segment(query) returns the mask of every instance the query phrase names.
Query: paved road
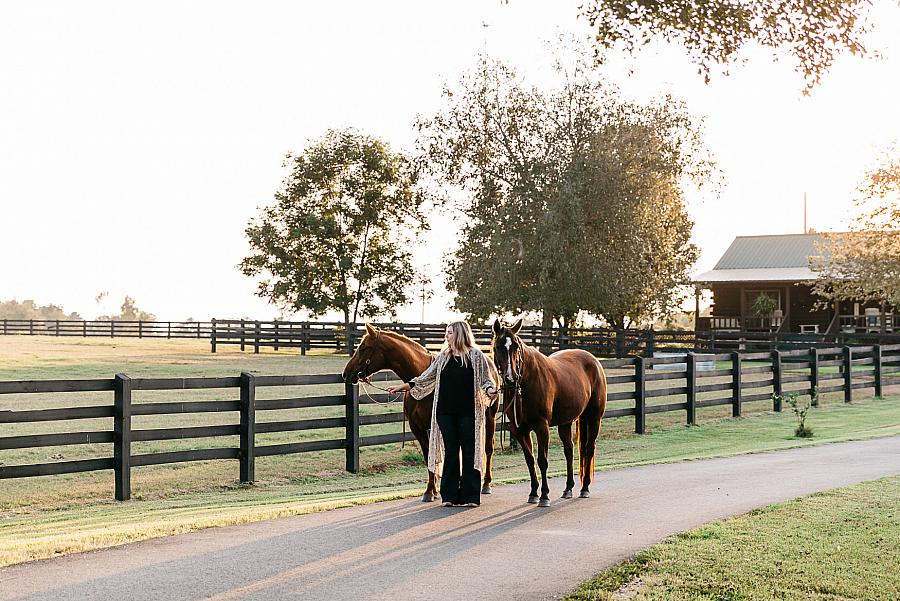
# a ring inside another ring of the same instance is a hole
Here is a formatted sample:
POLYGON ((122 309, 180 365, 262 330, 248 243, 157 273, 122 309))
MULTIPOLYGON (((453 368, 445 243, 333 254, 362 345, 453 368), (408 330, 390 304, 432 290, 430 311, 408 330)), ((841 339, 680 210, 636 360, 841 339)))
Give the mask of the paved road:
MULTIPOLYGON (((20 599, 48 601, 103 600, 286 600, 547 599, 562 595, 593 574, 670 535, 713 520, 815 492, 900 473, 900 436, 770 453, 620 470, 601 474, 590 499, 555 500, 547 510, 525 504, 527 484, 498 487, 479 509, 446 508, 409 499, 227 528, 219 528, 19 566, 0 570, 0 600, 20 599)), ((561 479, 551 482, 552 495, 561 493, 561 479)))

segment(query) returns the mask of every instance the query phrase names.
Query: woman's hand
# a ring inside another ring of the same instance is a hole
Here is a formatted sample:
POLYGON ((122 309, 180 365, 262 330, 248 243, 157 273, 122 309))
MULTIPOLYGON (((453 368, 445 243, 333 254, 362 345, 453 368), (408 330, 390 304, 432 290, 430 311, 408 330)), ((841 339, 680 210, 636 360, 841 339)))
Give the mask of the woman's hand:
POLYGON ((410 384, 406 383, 403 383, 398 385, 388 387, 387 390, 388 393, 393 394, 399 392, 404 392, 410 390, 411 388, 410 384))

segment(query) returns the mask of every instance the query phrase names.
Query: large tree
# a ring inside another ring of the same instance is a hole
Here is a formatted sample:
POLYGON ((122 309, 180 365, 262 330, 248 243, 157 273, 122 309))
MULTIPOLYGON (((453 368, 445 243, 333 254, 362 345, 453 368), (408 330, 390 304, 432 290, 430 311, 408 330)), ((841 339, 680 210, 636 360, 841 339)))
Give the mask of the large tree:
POLYGON ((682 105, 667 98, 646 106, 625 102, 599 76, 584 49, 561 48, 557 64, 557 86, 543 89, 528 85, 506 64, 485 59, 454 88, 446 90, 447 109, 420 123, 420 146, 431 170, 463 191, 459 205, 465 217, 460 246, 451 256, 447 270, 447 287, 456 292, 456 308, 478 318, 494 313, 540 311, 545 329, 556 319, 562 326, 583 309, 618 325, 672 309, 676 285, 684 282, 697 253, 689 241, 691 224, 686 217, 680 187, 686 177, 702 183, 711 170, 695 127, 682 105))
POLYGON ((866 0, 590 0, 581 9, 595 31, 597 43, 605 49, 622 45, 631 52, 656 37, 683 45, 708 81, 711 69, 717 65, 725 68, 740 57, 741 50, 748 44, 756 44, 773 49, 786 49, 792 54, 807 84, 806 92, 817 83, 841 53, 865 54, 864 38, 868 28, 866 20, 871 3, 866 0))
POLYGON ((895 145, 886 151, 864 178, 857 191, 856 204, 859 212, 852 223, 850 232, 838 234, 826 234, 820 256, 811 258, 811 268, 819 274, 812 289, 823 298, 834 300, 868 300, 883 301, 900 309, 900 149, 895 145))
POLYGON ((413 276, 409 249, 412 235, 426 227, 422 211, 423 196, 417 183, 418 176, 410 161, 402 154, 391 151, 383 141, 352 130, 331 130, 298 155, 288 155, 284 165, 291 170, 276 197, 274 206, 266 207, 245 229, 252 253, 238 265, 245 275, 261 278, 256 294, 289 311, 305 310, 316 316, 334 310, 342 313, 345 321, 356 321, 359 315, 372 316, 395 312, 396 307, 408 301, 407 288, 413 276))

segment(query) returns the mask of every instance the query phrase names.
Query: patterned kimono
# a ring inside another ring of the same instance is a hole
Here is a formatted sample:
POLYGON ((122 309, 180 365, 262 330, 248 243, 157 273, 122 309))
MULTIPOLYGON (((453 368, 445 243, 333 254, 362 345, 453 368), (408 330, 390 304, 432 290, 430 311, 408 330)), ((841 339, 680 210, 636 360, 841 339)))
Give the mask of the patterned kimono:
MULTIPOLYGON (((410 380, 410 393, 417 401, 434 392, 429 441, 428 469, 438 476, 442 474, 444 451, 444 443, 437 421, 437 409, 440 385, 440 375, 450 356, 449 352, 441 352, 421 375, 410 380)), ((484 445, 485 435, 485 411, 492 403, 486 392, 489 387, 499 388, 499 378, 495 366, 480 349, 474 348, 468 352, 468 359, 473 368, 475 391, 475 451, 474 468, 484 475, 485 461, 484 445)))

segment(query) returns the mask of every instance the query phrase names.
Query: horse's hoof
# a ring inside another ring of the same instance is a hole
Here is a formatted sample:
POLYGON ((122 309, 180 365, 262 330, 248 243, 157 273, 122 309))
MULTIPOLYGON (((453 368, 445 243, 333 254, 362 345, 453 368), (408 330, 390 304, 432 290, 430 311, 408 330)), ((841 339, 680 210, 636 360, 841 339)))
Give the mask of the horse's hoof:
POLYGON ((486 495, 488 495, 492 493, 490 485, 484 485, 481 491, 481 494, 486 495))
POLYGON ((538 507, 550 507, 550 500, 548 499, 541 499, 538 503, 538 507))
POLYGON ((590 492, 587 490, 582 490, 580 493, 580 498, 589 498, 590 496, 590 492))
POLYGON ((436 496, 431 494, 425 493, 422 498, 422 502, 432 502, 436 500, 436 496))
POLYGON ((564 491, 561 497, 563 499, 569 499, 573 498, 573 494, 572 490, 569 489, 564 491))
POLYGON ((530 504, 534 504, 538 503, 538 496, 536 495, 530 495, 527 502, 530 504))

